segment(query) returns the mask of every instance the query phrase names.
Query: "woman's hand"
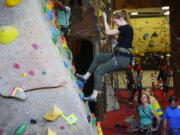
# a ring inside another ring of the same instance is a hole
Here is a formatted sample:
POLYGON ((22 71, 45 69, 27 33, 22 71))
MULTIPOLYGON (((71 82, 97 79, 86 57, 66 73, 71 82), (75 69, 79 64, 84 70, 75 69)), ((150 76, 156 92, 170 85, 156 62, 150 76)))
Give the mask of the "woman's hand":
POLYGON ((107 17, 106 13, 104 12, 102 12, 102 15, 105 20, 107 17))

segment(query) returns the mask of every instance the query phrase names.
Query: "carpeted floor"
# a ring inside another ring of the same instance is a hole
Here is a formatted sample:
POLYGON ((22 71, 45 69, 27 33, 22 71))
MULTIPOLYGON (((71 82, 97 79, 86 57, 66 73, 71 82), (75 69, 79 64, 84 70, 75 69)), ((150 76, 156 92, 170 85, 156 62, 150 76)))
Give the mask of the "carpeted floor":
MULTIPOLYGON (((107 112, 104 120, 102 124, 103 135, 136 135, 139 133, 127 133, 126 130, 126 125, 124 124, 124 120, 127 116, 131 116, 135 111, 136 109, 135 105, 130 106, 127 104, 128 98, 128 92, 126 91, 120 91, 118 92, 117 93, 117 98, 120 104, 120 108, 119 110, 115 110, 110 112, 107 112)), ((161 97, 161 93, 160 90, 156 90, 156 91, 155 95, 164 111, 165 107, 169 106, 168 102, 166 100, 164 103, 161 97)), ((170 90, 169 93, 169 95, 174 95, 173 90, 170 90)))

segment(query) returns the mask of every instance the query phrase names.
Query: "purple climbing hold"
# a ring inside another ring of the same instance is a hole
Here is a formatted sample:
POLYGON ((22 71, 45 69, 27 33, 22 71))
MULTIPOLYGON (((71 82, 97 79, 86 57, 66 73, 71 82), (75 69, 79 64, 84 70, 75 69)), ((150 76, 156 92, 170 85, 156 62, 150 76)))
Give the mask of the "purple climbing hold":
POLYGON ((20 69, 20 64, 18 63, 14 63, 13 67, 17 69, 20 69))
POLYGON ((37 50, 39 47, 35 42, 34 44, 33 42, 32 47, 37 50))
POLYGON ((35 75, 35 71, 34 70, 30 70, 29 73, 32 77, 33 76, 35 75))

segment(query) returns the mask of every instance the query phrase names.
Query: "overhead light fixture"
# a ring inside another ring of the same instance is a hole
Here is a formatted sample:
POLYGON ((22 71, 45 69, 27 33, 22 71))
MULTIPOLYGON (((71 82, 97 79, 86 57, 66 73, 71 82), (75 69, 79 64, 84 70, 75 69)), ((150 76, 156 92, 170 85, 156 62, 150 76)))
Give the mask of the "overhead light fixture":
POLYGON ((138 15, 138 12, 132 12, 131 15, 138 15))
POLYGON ((169 6, 165 6, 161 8, 163 9, 161 10, 169 10, 169 6))
POLYGON ((168 11, 163 13, 165 14, 163 15, 169 15, 171 13, 168 11))

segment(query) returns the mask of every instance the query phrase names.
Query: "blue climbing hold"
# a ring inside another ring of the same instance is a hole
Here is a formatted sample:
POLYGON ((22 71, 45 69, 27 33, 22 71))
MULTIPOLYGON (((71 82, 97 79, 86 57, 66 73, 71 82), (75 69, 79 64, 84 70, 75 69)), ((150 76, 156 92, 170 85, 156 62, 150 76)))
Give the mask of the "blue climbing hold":
POLYGON ((149 35, 149 33, 145 33, 143 37, 144 40, 146 40, 149 35))
POLYGON ((49 10, 47 8, 47 13, 49 17, 50 20, 53 20, 53 13, 49 10))
POLYGON ((80 81, 76 81, 76 83, 80 89, 84 87, 84 83, 80 81))
POLYGON ((53 36, 57 36, 58 34, 56 30, 56 28, 52 27, 51 28, 51 32, 53 36))
POLYGON ((84 97, 84 94, 82 93, 80 93, 79 96, 82 101, 84 97))
POLYGON ((63 60, 64 65, 67 69, 69 65, 67 61, 63 60))

